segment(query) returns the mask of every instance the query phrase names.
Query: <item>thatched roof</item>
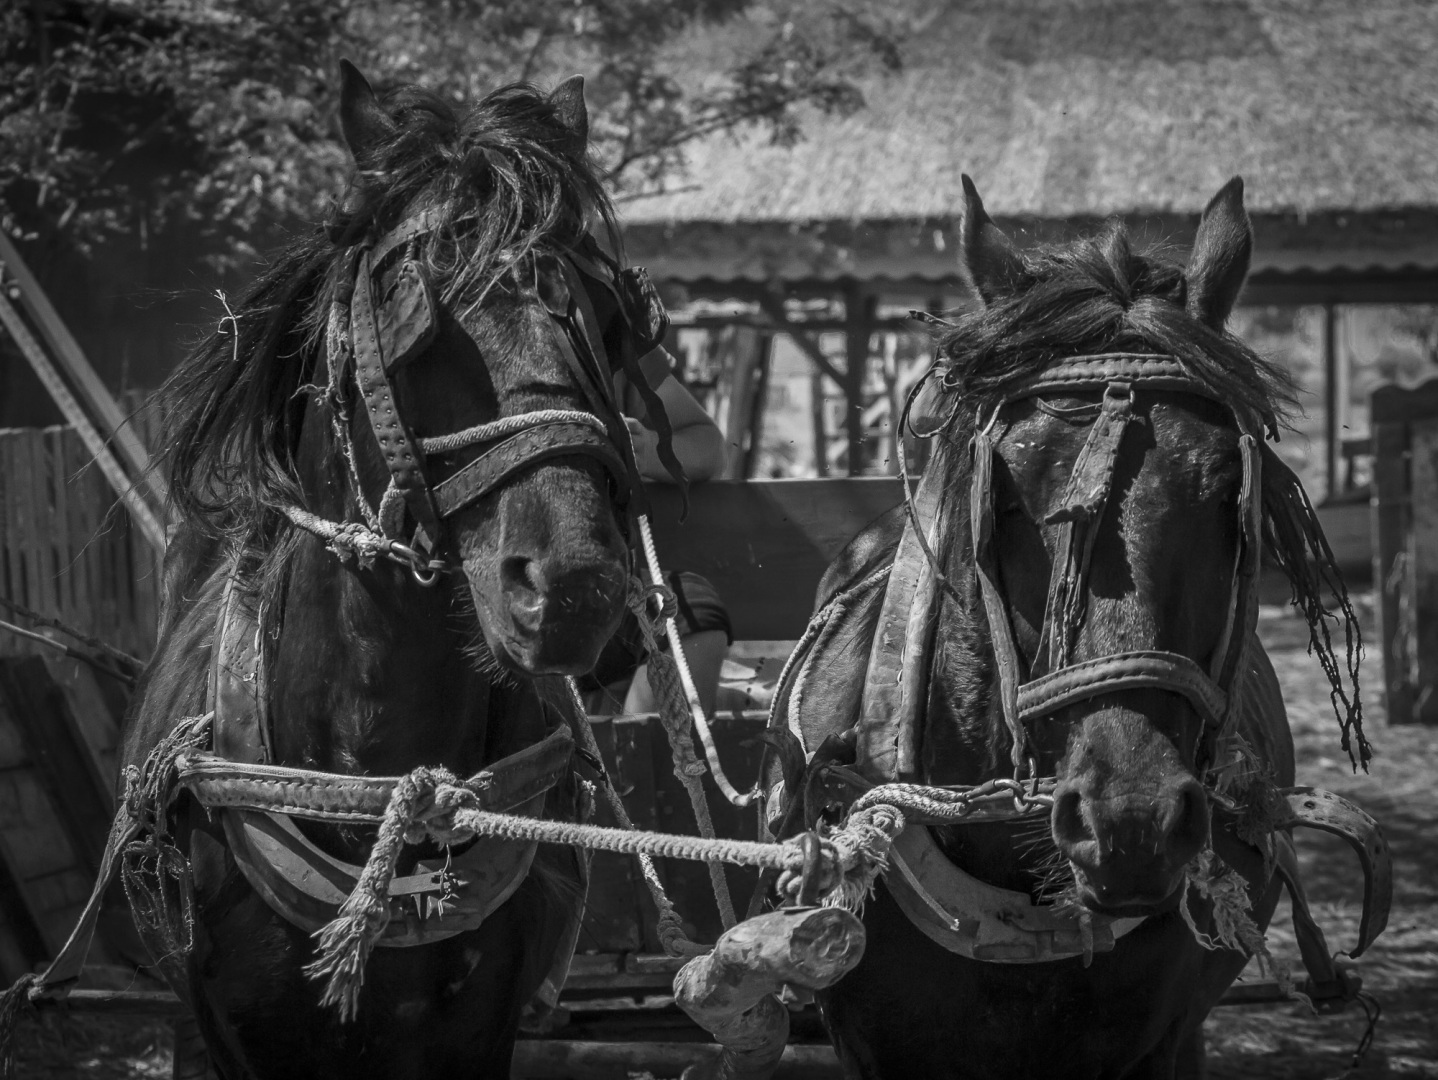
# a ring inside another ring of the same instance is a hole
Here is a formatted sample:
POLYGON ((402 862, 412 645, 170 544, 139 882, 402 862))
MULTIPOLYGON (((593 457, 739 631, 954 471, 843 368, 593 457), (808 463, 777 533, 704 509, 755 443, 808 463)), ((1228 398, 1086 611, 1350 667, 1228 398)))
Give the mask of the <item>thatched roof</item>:
POLYGON ((848 118, 812 118, 803 141, 791 149, 766 145, 760 136, 721 137, 690 149, 690 175, 672 194, 636 200, 624 209, 629 222, 885 221, 952 217, 961 203, 960 174, 972 174, 994 215, 1051 218, 1141 212, 1196 213, 1230 175, 1245 175, 1250 209, 1264 214, 1438 207, 1438 3, 1426 0, 934 0, 903 0, 916 29, 904 46, 904 72, 868 80, 866 109, 848 118))

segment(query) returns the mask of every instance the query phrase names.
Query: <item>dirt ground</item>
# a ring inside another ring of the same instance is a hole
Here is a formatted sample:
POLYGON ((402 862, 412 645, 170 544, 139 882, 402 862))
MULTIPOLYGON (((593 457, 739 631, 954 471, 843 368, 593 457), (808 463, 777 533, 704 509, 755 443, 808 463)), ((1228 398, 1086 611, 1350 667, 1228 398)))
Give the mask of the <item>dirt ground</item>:
MULTIPOLYGON (((1394 904, 1386 932, 1357 964, 1366 988, 1379 1000, 1383 1013, 1371 1048, 1358 1069, 1351 1068, 1353 1053, 1366 1026, 1361 1010, 1313 1017, 1301 1004, 1219 1009, 1206 1028, 1212 1080, 1329 1080, 1333 1078, 1438 1078, 1438 796, 1432 781, 1438 774, 1438 727, 1387 727, 1382 709, 1381 659, 1375 647, 1362 665, 1367 724, 1377 755, 1370 773, 1354 775, 1340 747, 1326 685, 1316 661, 1306 654, 1307 628, 1284 608, 1265 608, 1259 626, 1282 681, 1297 745, 1299 782, 1330 789, 1362 805, 1383 824, 1397 864, 1394 904)), ((17 1076, 62 1080, 104 1080, 169 1076, 169 1033, 166 1026, 127 1019, 74 1019, 51 1017, 23 1022, 17 1036, 17 1076)), ((1335 950, 1351 943, 1361 911, 1362 877, 1357 861, 1342 842, 1308 830, 1298 840, 1312 908, 1335 950)), ((1300 967, 1284 905, 1269 936, 1272 952, 1300 967)), ((1365 630, 1372 630, 1371 604, 1364 603, 1365 630)))
MULTIPOLYGON (((1387 726, 1382 705, 1381 655, 1373 646, 1362 667, 1366 726, 1376 750, 1370 773, 1354 775, 1340 746, 1325 682, 1314 659, 1306 654, 1307 627, 1284 609, 1265 609, 1259 628, 1282 682, 1296 743, 1299 782, 1329 789, 1361 805, 1380 822, 1392 847, 1395 864, 1395 895, 1387 929, 1356 964, 1366 986, 1383 1007, 1373 1044, 1360 1067, 1349 1072, 1353 1051, 1366 1025, 1360 1009, 1315 1018, 1301 1004, 1217 1009, 1207 1025, 1210 1075, 1215 1080, 1305 1080, 1346 1076, 1414 1079, 1438 1077, 1438 797, 1433 782, 1438 775, 1438 727, 1387 726)), ((1298 841, 1305 883, 1315 915, 1335 950, 1351 946, 1362 908, 1362 874, 1355 857, 1339 839, 1302 829, 1298 841)), ((1268 936, 1276 955, 1298 958, 1284 904, 1268 936)), ((1371 601, 1360 608, 1368 641, 1373 642, 1371 601)))

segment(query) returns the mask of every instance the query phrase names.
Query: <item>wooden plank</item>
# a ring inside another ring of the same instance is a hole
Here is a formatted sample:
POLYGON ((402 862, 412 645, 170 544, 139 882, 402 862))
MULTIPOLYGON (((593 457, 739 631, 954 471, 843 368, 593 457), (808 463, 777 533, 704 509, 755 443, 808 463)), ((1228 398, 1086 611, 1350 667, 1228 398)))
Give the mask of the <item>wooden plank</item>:
MULTIPOLYGON (((629 1043, 548 1039, 521 1040, 516 1044, 511 1076, 528 1080, 621 1080, 648 1073, 673 1077, 693 1065, 717 1062, 720 1047, 709 1042, 639 1042, 629 1043)), ((775 1080, 832 1080, 840 1075, 838 1059, 833 1049, 826 1045, 791 1045, 786 1047, 774 1076, 775 1080)))
POLYGON ((783 480, 711 483, 694 488, 688 520, 679 524, 680 502, 675 488, 652 488, 652 522, 660 559, 666 568, 690 570, 708 576, 729 607, 736 637, 744 639, 796 639, 802 634, 812 607, 814 592, 827 564, 860 528, 901 501, 901 489, 896 478, 879 477, 836 480, 783 480))
POLYGON ((58 577, 61 565, 61 558, 56 548, 54 471, 46 429, 33 428, 27 430, 32 466, 31 498, 35 541, 34 557, 37 563, 37 577, 41 591, 41 603, 35 607, 42 614, 57 617, 63 613, 58 577))
POLYGON ((51 793, 59 818, 87 871, 97 874, 112 814, 109 778, 100 773, 64 696, 40 657, 0 661, 0 696, 6 697, 9 711, 24 733, 30 753, 51 793))
POLYGON ((22 886, 25 882, 75 867, 77 861, 72 845, 57 823, 49 794, 31 768, 0 771, 0 844, 3 848, 7 865, 22 886))
MULTIPOLYGON (((164 532, 154 507, 150 505, 105 440, 104 436, 67 388, 63 379, 4 293, 0 291, 0 320, 49 392, 65 417, 77 430, 115 492, 140 524, 150 542, 158 548, 163 548, 164 532)), ((137 480, 142 474, 137 471, 132 474, 137 480)))
POLYGON ((45 580, 43 553, 46 547, 38 506, 38 480, 41 474, 36 455, 35 429, 21 429, 17 443, 17 505, 21 530, 17 539, 23 546, 26 605, 44 614, 51 614, 54 606, 48 602, 45 580))
POLYGON ((50 524, 51 542, 56 553, 55 588, 57 603, 56 616, 73 623, 75 603, 75 580, 71 571, 72 549, 69 534, 68 494, 65 481, 66 475, 65 427, 55 426, 43 430, 46 447, 48 492, 51 507, 50 524))
MULTIPOLYGON (((642 947, 641 924, 643 920, 638 891, 643 888, 631 857, 596 851, 591 858, 589 893, 577 948, 580 953, 612 954, 637 950, 642 947)), ((617 790, 632 813, 633 783, 627 779, 627 770, 616 760, 615 731, 617 724, 611 717, 592 725, 601 756, 617 790)), ((608 827, 617 824, 609 807, 602 797, 596 800, 595 821, 608 827)))
POLYGON ((1378 604, 1378 621, 1383 664, 1385 704, 1389 724, 1407 723, 1413 720, 1406 610, 1409 606, 1409 557, 1406 546, 1409 507, 1407 465, 1408 429, 1403 422, 1380 422, 1373 425, 1374 460, 1371 511, 1373 533, 1374 589, 1378 604))
POLYGON ((129 695, 123 685, 98 673, 83 663, 61 656, 45 656, 43 660, 64 696, 84 747, 91 761, 92 769, 106 797, 107 812, 113 813, 114 785, 117 777, 120 725, 129 695))
MULTIPOLYGON (((695 571, 710 578, 729 608, 736 639, 797 639, 802 633, 813 605, 814 591, 828 563, 863 526, 901 501, 903 489, 894 476, 831 479, 716 481, 692 489, 688 520, 679 523, 681 505, 676 488, 660 486, 651 487, 652 519, 660 560, 666 568, 695 571)), ((1318 507, 1318 515, 1339 564, 1345 571, 1365 573, 1371 559, 1366 509, 1360 504, 1318 507)))
POLYGON ((73 604, 69 613, 75 625, 98 637, 102 637, 95 622, 93 600, 94 580, 93 564, 95 557, 92 543, 95 539, 90 517, 95 486, 83 446, 73 429, 65 428, 62 435, 61 475, 64 481, 66 530, 69 541, 69 562, 67 571, 73 586, 73 604))
POLYGON ((1419 722, 1438 725, 1438 411, 1426 419, 1414 420, 1410 426, 1410 539, 1414 640, 1412 648, 1413 666, 1413 691, 1412 715, 1419 722))
MULTIPOLYGON (((104 438, 114 444, 116 454, 132 478, 139 480, 150 466, 148 452, 136 433, 125 426, 125 417, 117 402, 89 363, 78 343, 51 304, 46 294, 9 238, 0 231, 0 259, 19 287, 21 304, 64 369, 64 373, 104 438)), ((156 487, 156 503, 164 504, 163 491, 156 487)))

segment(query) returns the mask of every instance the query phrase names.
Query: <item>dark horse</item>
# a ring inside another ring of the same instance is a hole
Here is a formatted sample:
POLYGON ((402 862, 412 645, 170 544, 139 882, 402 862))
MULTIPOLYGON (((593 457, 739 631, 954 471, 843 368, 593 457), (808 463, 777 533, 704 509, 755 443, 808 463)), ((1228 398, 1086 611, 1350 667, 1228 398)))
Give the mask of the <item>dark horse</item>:
MULTIPOLYGON (((124 761, 136 766, 181 718, 204 713, 227 584, 239 580, 252 598, 260 664, 255 722, 271 764, 354 775, 393 776, 432 765, 466 777, 564 727, 569 706, 558 677, 587 672, 624 611, 629 577, 625 477, 632 453, 612 435, 623 421, 592 404, 608 391, 588 386, 554 314, 582 303, 600 359, 627 354, 636 343, 618 293, 573 268, 608 266, 589 231, 614 227, 611 207, 589 160, 582 82, 574 78, 548 96, 524 84, 497 89, 466 113, 417 86, 379 96, 345 63, 340 122, 357 171, 328 221, 281 256, 168 386, 165 454, 178 524, 167 555, 160 641, 125 736, 124 761), (464 497, 443 498, 449 479, 469 476, 487 441, 443 438, 523 417, 540 417, 464 497), (314 523, 365 523, 390 541, 355 558, 314 523), (358 368, 366 331, 382 341, 388 390, 358 368), (372 311, 360 312, 360 291, 373 288, 372 311)), ((442 940, 374 950, 352 1020, 319 1002, 322 987, 303 970, 316 956, 312 931, 281 916, 237 865, 233 834, 186 796, 171 813, 174 842, 190 863, 194 921, 185 953, 156 957, 193 1006, 214 1064, 224 1077, 507 1076, 521 1012, 564 953, 566 930, 581 905, 582 868, 569 849, 548 848, 479 925, 442 940)), ((363 864, 376 835, 372 827, 299 823, 310 847, 347 864, 363 864)), ((573 815, 577 797, 568 766, 541 810, 573 815)), ((426 844, 405 850, 399 872, 440 851, 426 844)))
MULTIPOLYGON (((825 626, 782 690, 773 716, 811 757, 805 774, 790 756, 782 779, 811 823, 826 812, 815 766, 833 760, 877 780, 972 786, 999 776, 1051 777, 1052 811, 1044 818, 906 830, 901 839, 933 835, 928 854, 886 874, 863 910, 868 946, 859 967, 820 997, 823 1016, 850 1077, 1194 1077, 1203 1073, 1202 1021, 1247 959, 1237 948, 1203 948, 1194 932, 1214 933, 1212 908, 1188 888, 1189 872, 1209 844, 1234 850, 1210 792, 1217 766, 1242 748, 1246 769, 1278 785, 1293 784, 1293 748, 1274 672, 1252 631, 1251 589, 1237 584, 1245 544, 1256 551, 1259 523, 1246 532, 1245 454, 1257 456, 1264 432, 1294 399, 1288 378, 1223 330, 1250 263, 1251 233, 1237 179, 1209 203, 1187 269, 1134 250, 1117 222, 1093 239, 1020 251, 993 225, 967 177, 961 256, 979 305, 940 332, 940 358, 913 406, 913 427, 935 441, 917 502, 930 547, 913 561, 933 580, 931 606, 905 606, 910 650, 875 688, 871 657, 899 646, 881 638, 885 567, 894 590, 906 513, 901 507, 862 533, 831 568, 819 591, 825 626), (1150 677, 1073 692, 1050 680, 1053 704, 1012 724, 1002 695, 1062 668, 1083 675, 1117 654, 1173 680, 1190 671, 1243 670, 1236 723, 1215 746, 1194 679, 1186 696, 1150 677), (1053 900, 1065 902, 1073 919, 1023 939, 1062 950, 1006 939, 1006 924, 1042 919, 1053 900), (954 866, 969 874, 974 918, 942 912, 954 866), (894 733, 885 707, 870 728, 860 709, 900 700, 913 689, 912 728, 894 733), (987 885, 1018 894, 1027 913, 985 891, 987 885), (1073 384, 1075 365, 1106 380, 1073 384)), ((1278 900, 1278 881, 1248 860, 1253 921, 1265 927, 1278 900)), ((1261 528, 1283 567, 1306 566, 1304 552, 1284 551, 1266 517, 1261 528)), ((1303 571, 1294 570, 1307 612, 1323 612, 1303 571)))

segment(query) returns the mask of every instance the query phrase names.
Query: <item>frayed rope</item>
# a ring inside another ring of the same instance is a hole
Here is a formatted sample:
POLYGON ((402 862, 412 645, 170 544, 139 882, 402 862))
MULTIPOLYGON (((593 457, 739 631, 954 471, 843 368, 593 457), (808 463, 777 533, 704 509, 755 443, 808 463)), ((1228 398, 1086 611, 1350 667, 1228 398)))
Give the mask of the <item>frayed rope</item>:
POLYGON ((1265 933, 1252 918, 1250 901, 1245 880, 1220 860, 1211 850, 1204 850, 1188 865, 1186 893, 1179 905, 1180 914, 1198 945, 1208 950, 1230 949, 1258 959, 1262 971, 1270 973, 1286 996, 1312 1005, 1311 1001, 1297 989, 1287 965, 1273 957, 1268 947, 1265 933), (1188 889, 1210 904, 1213 929, 1211 936, 1198 927, 1189 904, 1188 889))
POLYGON ((407 843, 418 843, 430 836, 443 843, 461 839, 432 818, 451 817, 461 807, 478 808, 477 796, 451 773, 443 768, 419 768, 401 778, 395 787, 378 831, 377 841, 352 893, 340 908, 336 918, 316 932, 319 956, 303 969, 311 979, 326 980, 321 1005, 338 1007, 342 1021, 348 1022, 356 1016, 368 958, 390 921, 389 887, 401 849, 407 843))

